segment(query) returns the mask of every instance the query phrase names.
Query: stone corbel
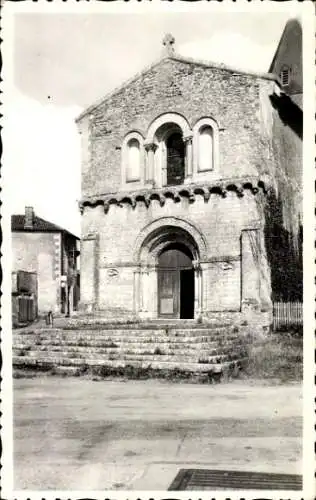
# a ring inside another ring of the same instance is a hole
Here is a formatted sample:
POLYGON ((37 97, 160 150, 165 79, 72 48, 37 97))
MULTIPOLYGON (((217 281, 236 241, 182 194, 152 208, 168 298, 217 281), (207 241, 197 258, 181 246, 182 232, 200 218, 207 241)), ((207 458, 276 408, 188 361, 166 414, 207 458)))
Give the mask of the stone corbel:
POLYGON ((110 205, 108 201, 106 199, 103 204, 104 209, 104 213, 107 214, 109 210, 109 205, 110 205))
POLYGON ((137 195, 135 198, 135 204, 138 200, 139 201, 145 202, 144 203, 147 209, 149 207, 150 203, 150 198, 147 196, 143 194, 140 195, 137 195))
POLYGON ((164 196, 162 194, 159 198, 160 207, 163 207, 164 206, 166 201, 164 196))
POLYGON ((134 210, 136 206, 136 200, 134 196, 133 196, 129 199, 131 199, 131 205, 134 210))
POLYGON ((204 191, 204 201, 207 202, 208 202, 208 201, 210 198, 210 191, 206 189, 204 191))

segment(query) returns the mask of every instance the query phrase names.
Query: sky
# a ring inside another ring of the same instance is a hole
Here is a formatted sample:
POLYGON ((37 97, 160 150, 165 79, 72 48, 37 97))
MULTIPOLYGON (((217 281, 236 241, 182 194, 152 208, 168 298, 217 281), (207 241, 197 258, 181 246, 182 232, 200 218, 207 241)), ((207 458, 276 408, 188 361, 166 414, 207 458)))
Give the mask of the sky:
POLYGON ((12 56, 13 76, 4 137, 14 141, 14 147, 7 148, 6 165, 10 172, 8 187, 11 213, 23 213, 25 205, 31 205, 38 215, 80 235, 80 214, 78 208, 80 196, 80 143, 74 119, 87 107, 159 58, 162 53, 162 38, 167 33, 172 33, 176 40, 175 49, 181 55, 225 64, 250 71, 267 72, 287 20, 294 16, 290 12, 270 13, 178 13, 157 12, 149 14, 70 14, 28 14, 15 14, 13 51, 12 56))

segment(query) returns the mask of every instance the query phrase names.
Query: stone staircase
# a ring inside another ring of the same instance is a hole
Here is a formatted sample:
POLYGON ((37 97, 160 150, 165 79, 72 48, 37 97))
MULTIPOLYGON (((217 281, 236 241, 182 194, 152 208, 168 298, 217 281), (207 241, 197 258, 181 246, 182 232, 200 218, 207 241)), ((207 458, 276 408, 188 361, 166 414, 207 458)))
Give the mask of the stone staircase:
POLYGON ((72 320, 60 327, 42 327, 13 330, 13 367, 45 369, 58 367, 58 371, 81 373, 86 369, 99 367, 114 373, 116 369, 123 369, 127 367, 156 371, 175 370, 182 372, 215 374, 232 373, 240 368, 247 358, 246 337, 232 325, 223 323, 205 325, 186 321, 124 324, 98 323, 88 323, 72 320))

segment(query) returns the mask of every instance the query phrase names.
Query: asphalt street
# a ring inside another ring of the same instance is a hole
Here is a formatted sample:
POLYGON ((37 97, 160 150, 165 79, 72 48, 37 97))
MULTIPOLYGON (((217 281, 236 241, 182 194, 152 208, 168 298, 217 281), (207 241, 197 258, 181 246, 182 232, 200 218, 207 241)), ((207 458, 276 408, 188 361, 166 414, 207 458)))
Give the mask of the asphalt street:
POLYGON ((193 467, 301 474, 302 397, 300 384, 268 385, 243 381, 213 385, 203 385, 157 381, 94 381, 86 379, 47 377, 42 376, 32 379, 14 379, 14 488, 34 490, 167 490, 179 469, 193 467))

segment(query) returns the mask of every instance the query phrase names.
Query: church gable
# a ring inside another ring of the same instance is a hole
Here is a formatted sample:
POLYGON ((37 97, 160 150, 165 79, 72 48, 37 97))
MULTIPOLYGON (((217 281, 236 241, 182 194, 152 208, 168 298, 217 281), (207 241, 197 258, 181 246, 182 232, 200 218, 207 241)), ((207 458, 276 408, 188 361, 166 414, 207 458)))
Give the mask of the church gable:
MULTIPOLYGON (((284 164, 289 162, 283 151, 288 148, 293 159, 300 151, 291 131, 282 122, 281 110, 271 104, 281 98, 281 89, 273 76, 248 74, 223 67, 181 58, 172 53, 122 86, 97 105, 90 108, 79 120, 84 144, 83 168, 82 229, 83 238, 82 267, 84 271, 82 283, 89 287, 83 301, 89 306, 100 308, 116 317, 159 318, 204 319, 214 314, 232 312, 248 319, 254 313, 261 324, 265 324, 267 311, 271 308, 270 266, 279 269, 277 234, 282 234, 282 247, 289 241, 294 241, 294 221, 286 226, 279 214, 285 214, 287 220, 295 201, 277 179, 276 168, 286 179, 284 164), (94 275, 93 286, 89 280, 94 275)), ((278 286, 273 283, 273 293, 280 293, 278 286)), ((284 286, 291 291, 291 278, 284 286)), ((290 247, 287 255, 295 255, 290 247)))
POLYGON ((228 69, 220 65, 210 65, 192 60, 174 56, 163 59, 138 75, 107 96, 103 101, 94 107, 90 108, 90 112, 93 116, 93 124, 96 135, 101 135, 109 129, 104 128, 104 120, 114 122, 120 119, 120 129, 122 118, 130 127, 135 122, 139 129, 147 129, 147 123, 142 126, 141 117, 156 116, 160 109, 164 112, 167 106, 183 109, 184 101, 190 100, 190 114, 194 120, 194 105, 199 110, 211 101, 215 112, 215 101, 222 103, 225 98, 229 98, 232 105, 239 100, 240 94, 251 91, 255 93, 261 76, 248 74, 228 69))
MULTIPOLYGON (((216 137, 217 142, 212 148, 212 154, 217 155, 214 163, 219 162, 219 156, 227 156, 229 161, 222 161, 222 172, 216 171, 205 161, 202 170, 213 170, 213 176, 233 177, 237 175, 256 175, 254 167, 248 168, 254 157, 258 157, 258 141, 252 130, 257 128, 260 102, 259 95, 261 87, 270 88, 275 84, 271 78, 245 74, 222 67, 186 59, 176 56, 164 58, 109 95, 105 100, 90 110, 90 114, 80 120, 85 121, 89 115, 89 158, 83 171, 83 192, 85 196, 92 196, 98 193, 109 193, 145 187, 146 175, 142 170, 151 153, 146 147, 150 126, 158 118, 169 113, 182 117, 187 124, 188 132, 173 120, 175 134, 194 136, 194 128, 200 120, 205 119, 211 121, 207 125, 212 127, 212 131, 205 130, 202 140, 205 144, 210 141, 210 134, 216 137), (233 155, 241 143, 246 151, 244 162, 236 173, 236 165, 232 165, 233 155), (132 171, 126 173, 122 167, 128 155, 137 159, 136 174, 132 171), (225 140, 226 148, 218 151, 219 133, 225 140), (134 183, 126 182, 128 177, 134 178, 134 183), (126 152, 126 144, 133 146, 126 152)), ((162 186, 168 182, 161 177, 156 184, 162 186)), ((184 161, 178 158, 175 163, 184 161)), ((172 140, 178 140, 175 135, 172 140)), ((202 181, 205 176, 199 176, 202 181)), ((179 167, 175 166, 175 172, 179 167)))

